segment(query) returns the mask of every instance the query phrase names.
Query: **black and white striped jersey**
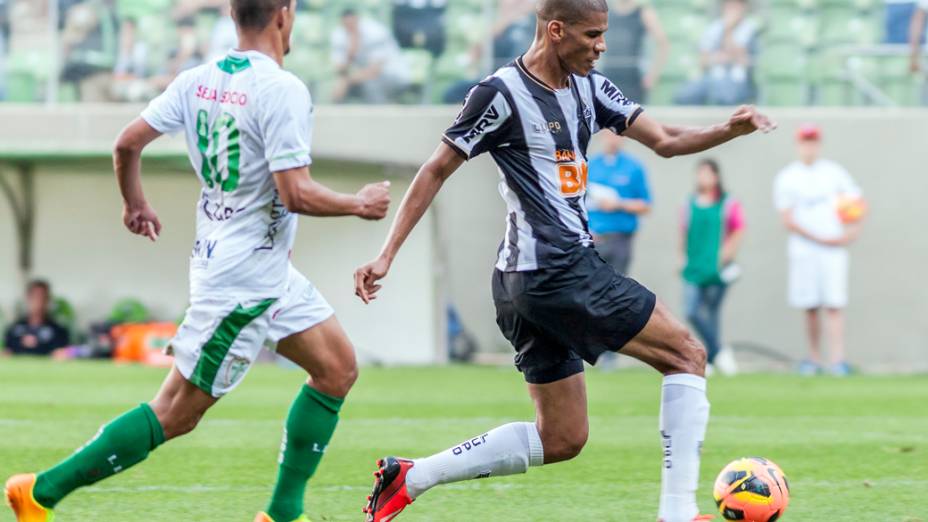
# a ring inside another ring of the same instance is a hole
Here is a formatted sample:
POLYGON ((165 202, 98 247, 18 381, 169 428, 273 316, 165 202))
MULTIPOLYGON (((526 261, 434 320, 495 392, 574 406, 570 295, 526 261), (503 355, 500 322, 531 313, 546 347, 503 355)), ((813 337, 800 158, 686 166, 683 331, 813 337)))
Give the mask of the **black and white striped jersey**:
POLYGON ((497 268, 504 271, 523 271, 563 266, 576 248, 592 245, 584 199, 587 181, 587 148, 592 135, 605 128, 622 134, 643 111, 639 105, 626 99, 615 85, 595 70, 587 77, 571 75, 568 88, 553 90, 531 74, 519 58, 487 78, 471 90, 457 119, 442 140, 468 160, 488 151, 496 162, 501 178, 499 190, 508 207, 507 230, 499 252, 497 268))

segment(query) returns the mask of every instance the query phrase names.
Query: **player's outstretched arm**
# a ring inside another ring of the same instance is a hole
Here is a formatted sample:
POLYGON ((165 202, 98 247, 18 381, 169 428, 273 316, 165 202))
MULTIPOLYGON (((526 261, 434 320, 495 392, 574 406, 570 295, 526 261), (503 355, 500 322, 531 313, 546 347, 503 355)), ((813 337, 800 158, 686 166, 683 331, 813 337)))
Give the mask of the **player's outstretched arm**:
POLYGON ((386 276, 397 253, 409 234, 420 220, 447 178, 459 168, 465 160, 460 154, 445 143, 441 143, 431 157, 420 169, 405 196, 400 206, 380 255, 373 261, 359 268, 355 273, 355 281, 356 295, 367 304, 376 298, 376 293, 382 287, 376 283, 386 276))
POLYGON ((283 204, 289 211, 307 216, 324 217, 355 216, 369 220, 379 220, 385 218, 390 202, 389 187, 391 182, 387 181, 367 185, 355 194, 345 194, 334 191, 311 178, 309 166, 274 172, 274 179, 283 204))
POLYGON ((126 127, 119 135, 114 146, 113 157, 114 169, 121 194, 124 200, 123 223, 131 233, 147 237, 152 241, 156 241, 161 231, 162 226, 155 211, 146 201, 141 182, 141 153, 148 144, 162 135, 141 118, 137 118, 126 127))
POLYGON ((642 143, 661 156, 666 158, 705 151, 727 142, 737 137, 749 134, 759 130, 765 133, 771 132, 777 126, 769 118, 759 112, 752 106, 740 106, 727 122, 701 128, 695 127, 691 128, 663 125, 648 117, 646 113, 642 113, 623 134, 642 143))

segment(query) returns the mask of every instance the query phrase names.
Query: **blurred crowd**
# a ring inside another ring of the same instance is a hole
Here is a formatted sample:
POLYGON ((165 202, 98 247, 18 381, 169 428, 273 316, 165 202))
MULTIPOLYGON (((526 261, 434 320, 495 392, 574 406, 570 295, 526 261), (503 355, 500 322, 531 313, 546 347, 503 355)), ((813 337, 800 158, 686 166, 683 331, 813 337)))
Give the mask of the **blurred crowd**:
MULTIPOLYGON (((926 0, 611 0, 610 29, 606 36, 609 50, 598 67, 633 99, 654 104, 727 105, 754 101, 777 105, 885 103, 910 104, 921 102, 920 53, 910 40, 910 32, 924 33, 926 0)), ((299 0, 292 52, 286 65, 311 86, 314 96, 324 103, 459 103, 472 85, 529 46, 535 34, 534 0, 355 0, 349 1, 299 0)), ((0 0, 0 98, 12 101, 146 101, 159 92, 178 72, 222 55, 237 42, 227 0, 0 0)))

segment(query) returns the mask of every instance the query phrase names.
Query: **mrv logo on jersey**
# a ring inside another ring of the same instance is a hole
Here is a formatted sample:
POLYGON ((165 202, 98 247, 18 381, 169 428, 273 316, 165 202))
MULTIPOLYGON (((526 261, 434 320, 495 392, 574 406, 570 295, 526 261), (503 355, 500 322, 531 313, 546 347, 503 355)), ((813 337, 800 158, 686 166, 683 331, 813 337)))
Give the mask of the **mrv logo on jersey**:
POLYGON ((480 120, 467 135, 462 138, 465 143, 469 144, 480 135, 491 125, 500 119, 500 114, 495 106, 491 105, 480 120))

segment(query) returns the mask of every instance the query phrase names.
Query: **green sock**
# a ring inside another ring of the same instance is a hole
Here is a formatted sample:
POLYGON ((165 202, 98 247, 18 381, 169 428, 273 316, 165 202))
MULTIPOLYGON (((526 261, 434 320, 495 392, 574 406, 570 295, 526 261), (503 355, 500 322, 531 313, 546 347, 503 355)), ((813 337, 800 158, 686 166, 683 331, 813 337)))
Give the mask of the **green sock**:
POLYGON ((52 468, 39 474, 34 489, 34 498, 42 505, 51 509, 66 496, 77 488, 89 485, 118 473, 144 460, 152 450, 164 442, 164 436, 161 425, 149 405, 142 405, 124 414, 101 428, 97 435, 68 458, 52 468))
POLYGON ((333 397, 318 391, 305 384, 291 406, 285 427, 283 444, 279 464, 278 478, 272 498, 267 509, 267 514, 276 522, 291 522, 303 514, 304 509, 303 502, 306 485, 316 470, 338 422, 338 412, 345 399, 333 397))

